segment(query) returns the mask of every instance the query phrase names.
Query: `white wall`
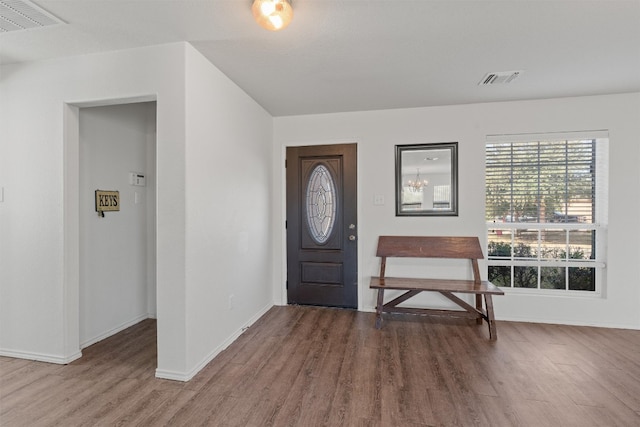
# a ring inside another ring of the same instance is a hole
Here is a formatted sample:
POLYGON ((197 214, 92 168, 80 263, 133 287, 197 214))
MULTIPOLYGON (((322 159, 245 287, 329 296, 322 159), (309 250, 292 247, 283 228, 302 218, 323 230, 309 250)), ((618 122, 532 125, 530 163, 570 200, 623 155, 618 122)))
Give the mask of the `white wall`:
POLYGON ((78 106, 114 104, 136 100, 157 100, 157 160, 159 185, 157 209, 158 221, 158 309, 159 313, 158 360, 159 368, 184 371, 186 365, 184 295, 184 157, 185 135, 184 99, 184 43, 163 46, 10 65, 0 67, 0 116, 3 120, 0 143, 0 158, 10 160, 1 172, 6 198, 2 205, 0 291, 0 353, 62 363, 79 357, 79 200, 78 106))
POLYGON ((157 100, 157 262, 158 376, 183 380, 189 379, 205 361, 228 343, 271 304, 271 257, 268 249, 270 204, 269 183, 272 128, 271 118, 219 71, 206 62, 189 44, 176 44, 4 66, 0 68, 0 185, 5 188, 4 202, 0 202, 0 354, 63 363, 79 357, 79 176, 78 107, 157 100), (231 312, 221 311, 231 290, 235 293, 236 308, 231 312), (258 203, 247 206, 246 191, 256 191, 258 203), (246 173, 245 178, 238 180, 238 171, 246 173))
POLYGON ((155 238, 155 227, 148 227, 148 220, 155 217, 154 186, 132 186, 129 180, 130 172, 142 173, 150 183, 156 181, 148 169, 148 155, 155 160, 155 116, 156 102, 109 106, 81 108, 79 116, 80 173, 80 343, 83 348, 111 335, 148 317, 155 317, 155 300, 150 298, 149 289, 155 298, 155 277, 148 278, 149 271, 155 272, 155 250, 149 251, 155 238), (120 191, 119 211, 106 213, 102 218, 95 211, 95 200, 94 193, 96 189, 120 191))
POLYGON ((187 324, 188 363, 194 373, 239 335, 243 327, 248 326, 273 305, 270 282, 272 259, 270 251, 271 231, 271 167, 272 119, 270 115, 212 65, 197 50, 189 49, 186 58, 187 81, 186 94, 187 139, 186 174, 187 232, 186 236, 187 324))
MULTIPOLYGON (((603 297, 555 297, 519 294, 508 291, 506 296, 495 298, 496 314, 499 319, 505 319, 634 328, 640 328, 640 273, 636 267, 640 257, 640 246, 632 239, 640 237, 640 223, 636 220, 640 208, 640 192, 633 190, 640 179, 638 136, 640 132, 640 93, 617 95, 531 101, 302 116, 274 118, 274 170, 281 172, 274 174, 274 229, 282 230, 284 219, 284 147, 290 145, 305 145, 351 141, 358 143, 359 216, 359 308, 371 311, 375 305, 374 292, 368 289, 369 276, 378 272, 379 260, 374 256, 377 237, 382 234, 457 235, 477 235, 486 243, 484 213, 484 147, 487 134, 535 133, 608 129, 610 134, 609 249, 606 290, 603 297), (432 143, 459 141, 459 217, 394 217, 394 144, 432 143), (373 195, 384 195, 385 206, 373 205, 373 195)), ((274 300, 286 304, 284 262, 277 256, 274 263, 274 300)), ((274 235, 273 252, 285 256, 284 235, 282 231, 274 235)))

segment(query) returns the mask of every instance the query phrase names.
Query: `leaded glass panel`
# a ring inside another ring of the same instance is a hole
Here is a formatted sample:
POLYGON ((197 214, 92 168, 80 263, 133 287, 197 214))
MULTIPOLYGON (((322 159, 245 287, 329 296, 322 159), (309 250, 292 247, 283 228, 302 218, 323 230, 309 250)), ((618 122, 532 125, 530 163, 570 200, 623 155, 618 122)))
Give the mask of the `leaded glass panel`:
POLYGON ((324 165, 320 164, 315 167, 311 173, 308 183, 306 193, 306 208, 307 221, 311 235, 315 242, 319 244, 323 244, 327 242, 334 228, 336 217, 336 187, 333 178, 328 170, 324 165))

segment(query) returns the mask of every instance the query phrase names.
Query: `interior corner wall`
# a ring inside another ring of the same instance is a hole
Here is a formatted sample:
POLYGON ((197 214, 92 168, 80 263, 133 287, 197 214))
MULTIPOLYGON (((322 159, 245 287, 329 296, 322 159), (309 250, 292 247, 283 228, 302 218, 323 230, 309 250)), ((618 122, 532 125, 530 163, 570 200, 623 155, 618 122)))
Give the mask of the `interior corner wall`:
POLYGON ((186 54, 186 116, 187 120, 186 191, 187 216, 186 221, 186 251, 188 379, 239 335, 242 331, 273 305, 271 278, 271 166, 270 161, 273 130, 273 119, 267 112, 216 68, 194 48, 188 48, 186 54))
POLYGON ((0 213, 0 354, 66 364, 79 353, 78 264, 78 111, 83 107, 155 100, 157 104, 156 155, 156 240, 157 270, 158 366, 155 376, 186 381, 272 305, 271 266, 271 150, 273 123, 270 115, 186 42, 167 45, 10 65, 0 67, 0 188, 4 188, 0 213))
POLYGON ((185 43, 179 43, 138 49, 0 66, 0 158, 2 162, 0 185, 5 189, 0 209, 0 354, 66 364, 79 350, 79 342, 66 346, 65 341, 79 326, 78 304, 68 304, 68 295, 77 295, 79 276, 65 267, 74 265, 65 255, 77 253, 78 239, 70 229, 77 226, 77 222, 65 220, 78 215, 74 211, 74 183, 79 177, 65 172, 77 169, 77 140, 73 136, 74 130, 64 127, 78 125, 73 113, 75 107, 124 103, 136 100, 157 100, 157 244, 158 370, 183 373, 186 367, 185 260, 185 100, 185 43))
MULTIPOLYGON (((577 131, 607 129, 610 136, 610 150, 608 249, 605 290, 603 297, 580 297, 536 295, 507 291, 506 295, 493 299, 498 319, 629 328, 640 329, 640 312, 637 308, 640 303, 640 273, 636 267, 640 256, 640 246, 633 242, 633 236, 640 236, 640 222, 636 221, 640 208, 640 192, 633 190, 635 184, 640 182, 640 146, 637 142, 640 134, 640 93, 570 98, 333 114, 278 117, 274 119, 273 171, 284 170, 284 146, 326 144, 347 141, 358 142, 359 294, 361 310, 374 310, 375 294, 368 287, 369 277, 379 270, 379 259, 375 257, 377 237, 384 234, 417 235, 478 235, 486 244, 486 228, 484 216, 484 165, 486 135, 577 131), (431 143, 459 141, 459 217, 395 217, 394 145, 401 144, 431 143), (384 196, 385 205, 373 205, 374 196, 384 196)), ((284 258, 285 248, 284 232, 274 235, 273 252, 278 255, 274 260, 274 295, 277 302, 286 303, 284 258)), ((273 228, 278 230, 284 221, 284 173, 274 173, 273 228)))

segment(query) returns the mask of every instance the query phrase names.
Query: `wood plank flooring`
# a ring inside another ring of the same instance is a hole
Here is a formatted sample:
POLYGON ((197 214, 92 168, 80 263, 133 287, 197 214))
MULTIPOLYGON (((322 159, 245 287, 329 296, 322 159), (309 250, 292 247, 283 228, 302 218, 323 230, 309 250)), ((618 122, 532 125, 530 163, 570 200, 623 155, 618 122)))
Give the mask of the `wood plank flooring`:
POLYGON ((486 327, 470 320, 406 315, 386 315, 383 330, 374 329, 375 314, 327 308, 289 306, 273 308, 189 382, 183 383, 153 378, 156 366, 156 321, 147 320, 84 350, 82 358, 66 366, 0 357, 0 426, 9 426, 347 426, 640 426, 640 331, 506 322, 499 322, 500 337, 497 342, 488 341, 486 327))

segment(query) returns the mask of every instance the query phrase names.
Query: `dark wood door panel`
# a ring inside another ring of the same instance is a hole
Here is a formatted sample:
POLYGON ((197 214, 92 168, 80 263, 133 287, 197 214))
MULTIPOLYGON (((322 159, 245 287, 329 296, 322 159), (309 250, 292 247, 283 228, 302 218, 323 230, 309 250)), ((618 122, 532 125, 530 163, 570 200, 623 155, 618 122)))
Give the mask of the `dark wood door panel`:
POLYGON ((288 302, 295 304, 322 305, 357 308, 357 219, 356 144, 342 144, 340 145, 296 147, 287 147, 287 262, 288 302))

